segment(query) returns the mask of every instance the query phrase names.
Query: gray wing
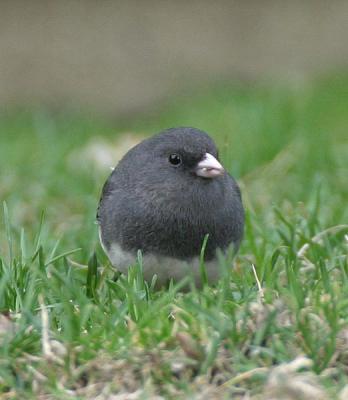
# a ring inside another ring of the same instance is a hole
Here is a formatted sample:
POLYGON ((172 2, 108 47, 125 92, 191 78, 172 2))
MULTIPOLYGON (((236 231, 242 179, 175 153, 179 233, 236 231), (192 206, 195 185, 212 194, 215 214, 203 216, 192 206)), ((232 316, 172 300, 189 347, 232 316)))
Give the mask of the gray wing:
POLYGON ((103 205, 103 201, 104 201, 106 197, 110 195, 112 191, 112 184, 111 175, 107 180, 103 186, 101 195, 98 206, 96 214, 96 219, 98 224, 102 223, 101 222, 101 208, 103 205))

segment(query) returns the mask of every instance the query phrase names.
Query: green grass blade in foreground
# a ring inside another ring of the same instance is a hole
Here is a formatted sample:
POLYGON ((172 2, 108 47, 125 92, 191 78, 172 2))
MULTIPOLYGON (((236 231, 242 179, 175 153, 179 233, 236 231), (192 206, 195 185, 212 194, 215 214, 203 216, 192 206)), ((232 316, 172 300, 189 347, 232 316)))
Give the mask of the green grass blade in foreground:
POLYGON ((203 243, 201 248, 200 257, 200 274, 202 286, 204 286, 208 284, 208 279, 207 274, 204 257, 205 257, 205 252, 207 244, 209 238, 209 234, 206 234, 204 238, 203 243))
POLYGON ((98 283, 98 264, 97 257, 95 253, 93 253, 93 254, 88 262, 88 266, 86 284, 86 293, 89 298, 93 298, 96 300, 97 295, 96 290, 98 283))
POLYGON ((3 211, 5 227, 7 240, 9 253, 9 264, 12 265, 13 257, 13 248, 12 237, 11 226, 8 208, 6 202, 3 202, 3 211))

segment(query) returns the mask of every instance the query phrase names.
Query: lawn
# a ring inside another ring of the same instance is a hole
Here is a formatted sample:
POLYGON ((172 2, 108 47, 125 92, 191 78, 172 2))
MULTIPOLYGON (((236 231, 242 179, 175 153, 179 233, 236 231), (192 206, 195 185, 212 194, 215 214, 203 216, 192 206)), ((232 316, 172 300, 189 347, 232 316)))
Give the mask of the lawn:
POLYGON ((323 399, 348 398, 348 121, 348 74, 339 73, 307 81, 287 83, 226 83, 177 97, 141 114, 116 118, 91 117, 88 113, 44 110, 3 111, 0 116, 0 362, 0 399, 188 399, 323 399), (128 146, 146 136, 171 126, 194 126, 210 133, 217 142, 223 164, 239 181, 247 214, 244 242, 232 266, 221 258, 221 278, 216 286, 207 285, 198 290, 191 281, 189 291, 180 291, 185 282, 177 282, 162 290, 154 290, 152 283, 142 280, 140 259, 125 278, 110 267, 99 245, 95 215, 101 188, 113 165, 128 146))

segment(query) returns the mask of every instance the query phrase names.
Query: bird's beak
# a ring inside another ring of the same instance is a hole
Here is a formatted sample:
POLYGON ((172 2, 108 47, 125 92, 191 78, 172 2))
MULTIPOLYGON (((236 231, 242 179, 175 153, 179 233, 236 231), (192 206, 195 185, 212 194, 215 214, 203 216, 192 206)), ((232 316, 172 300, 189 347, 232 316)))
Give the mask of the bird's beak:
POLYGON ((195 169, 195 172, 198 176, 206 178, 212 178, 223 175, 225 171, 223 167, 215 157, 209 153, 206 153, 202 159, 197 165, 195 169))

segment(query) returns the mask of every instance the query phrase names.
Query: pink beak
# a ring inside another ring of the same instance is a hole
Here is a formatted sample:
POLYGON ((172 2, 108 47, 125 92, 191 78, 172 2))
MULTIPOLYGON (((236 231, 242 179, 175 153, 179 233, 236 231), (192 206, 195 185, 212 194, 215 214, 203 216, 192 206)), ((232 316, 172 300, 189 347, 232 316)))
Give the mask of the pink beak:
POLYGON ((225 171, 223 167, 215 157, 209 153, 206 153, 203 158, 197 165, 195 171, 196 175, 206 178, 212 178, 223 175, 225 171))

